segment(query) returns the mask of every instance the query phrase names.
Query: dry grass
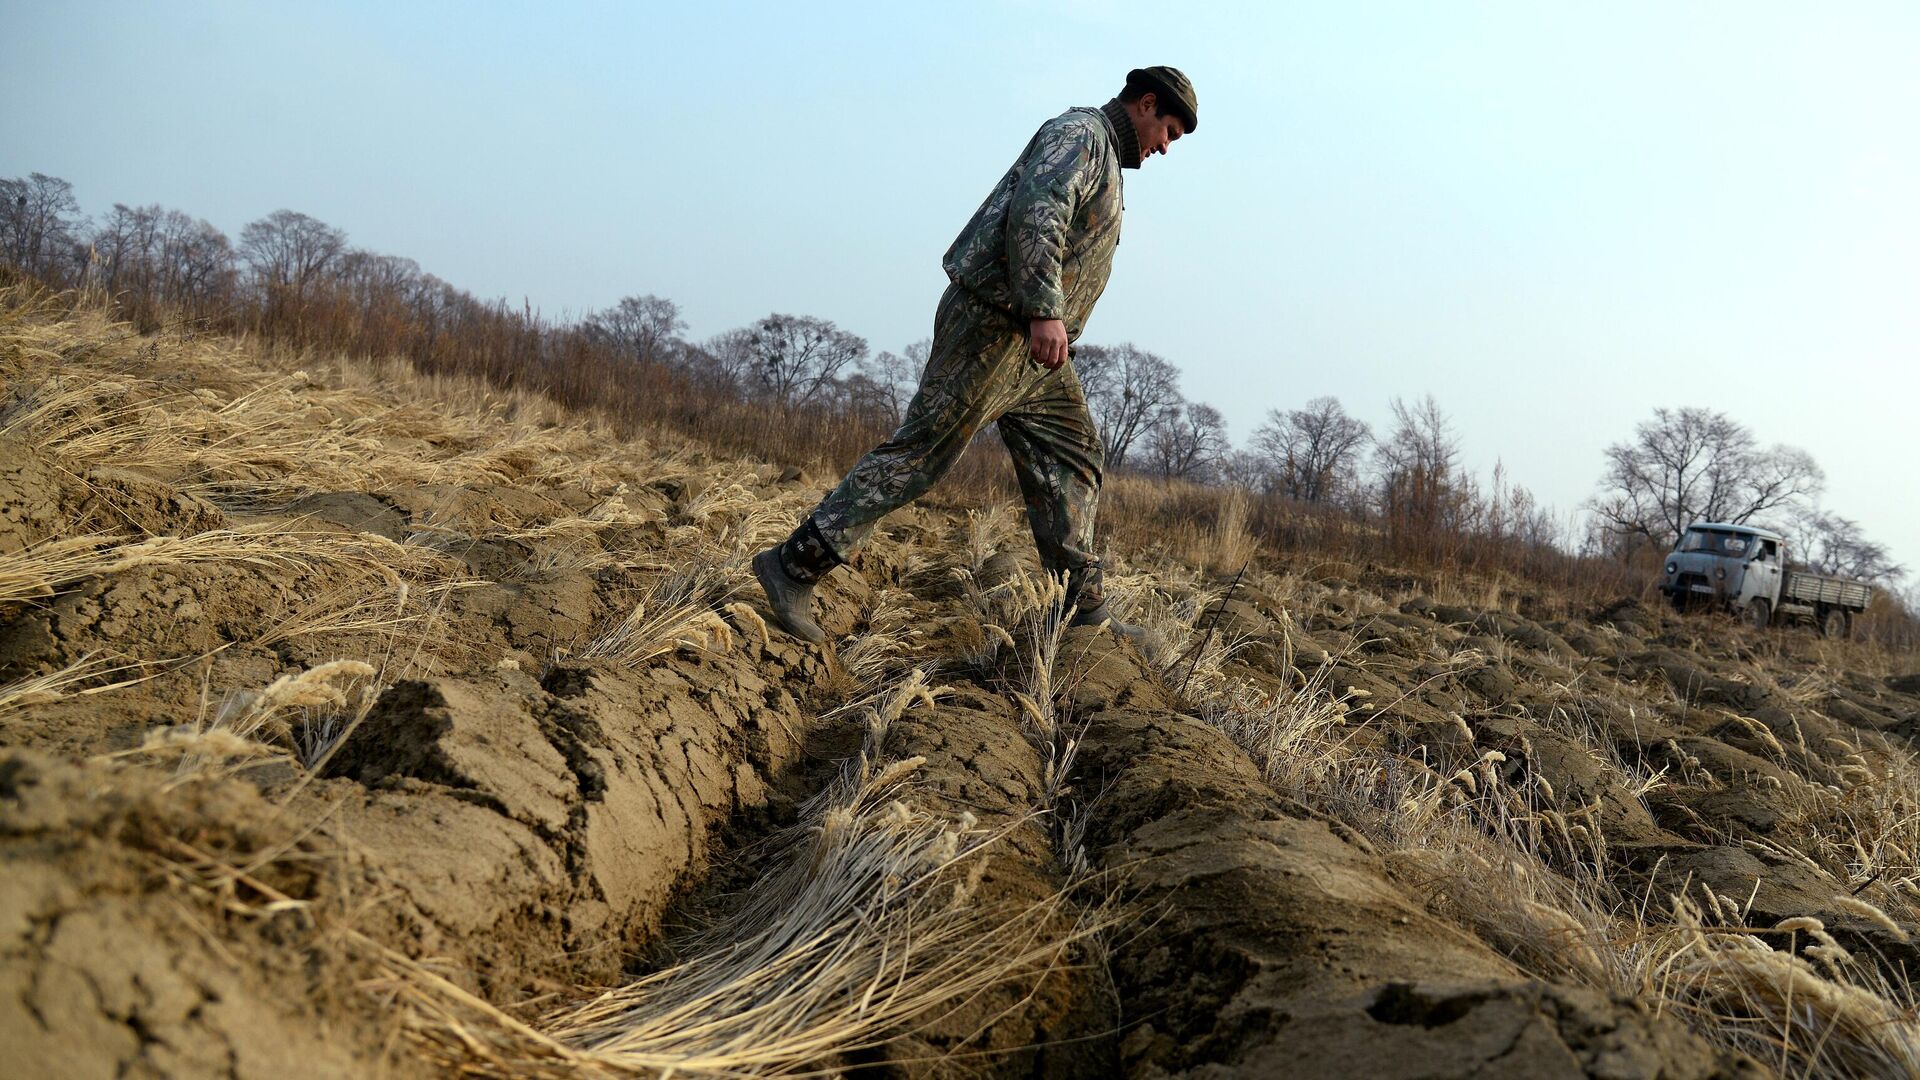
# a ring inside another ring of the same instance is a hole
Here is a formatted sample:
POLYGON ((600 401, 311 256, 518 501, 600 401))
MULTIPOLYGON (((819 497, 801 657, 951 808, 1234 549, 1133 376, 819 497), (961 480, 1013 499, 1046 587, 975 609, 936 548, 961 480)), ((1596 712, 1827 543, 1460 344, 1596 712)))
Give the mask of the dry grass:
POLYGON ((1835 942, 1816 918, 1795 918, 1763 930, 1714 926, 1715 919, 1683 899, 1673 904, 1676 927, 1648 977, 1659 989, 1662 1001, 1731 1048, 1748 1052, 1783 1076, 1910 1077, 1920 1074, 1920 1006, 1906 980, 1893 981, 1881 969, 1859 963, 1835 942))
POLYGON ((149 730, 140 747, 111 757, 139 756, 174 760, 176 784, 214 770, 228 770, 273 760, 291 760, 295 750, 295 730, 289 714, 296 710, 348 708, 350 690, 362 710, 371 706, 379 684, 366 682, 377 673, 373 666, 362 661, 337 660, 283 676, 259 691, 239 691, 228 695, 211 715, 204 713, 191 723, 149 730))
POLYGON ((658 580, 624 618, 596 636, 575 654, 581 660, 607 660, 627 666, 639 666, 681 648, 730 648, 733 642, 731 628, 714 608, 730 594, 724 573, 709 565, 693 563, 658 580))
MULTIPOLYGON (((1315 792, 1332 793, 1332 769, 1357 755, 1346 752, 1349 718, 1358 706, 1368 705, 1366 692, 1336 685, 1336 657, 1323 657, 1309 672, 1303 684, 1274 698, 1250 693, 1244 686, 1225 682, 1217 692, 1207 693, 1202 717, 1233 739, 1260 767, 1265 778, 1280 792, 1296 796, 1315 792)), ((1294 668, 1298 660, 1291 635, 1283 629, 1282 663, 1294 668)), ((1211 678, 1200 687, 1214 686, 1211 678)))
POLYGON ((399 365, 334 363, 323 381, 312 358, 290 371, 261 370, 258 349, 231 338, 134 335, 95 309, 67 309, 59 317, 0 320, 0 372, 15 398, 0 416, 0 435, 28 439, 80 476, 88 466, 103 464, 173 477, 178 490, 230 509, 264 509, 318 492, 439 484, 469 486, 512 483, 536 475, 549 482, 591 482, 608 472, 609 439, 584 423, 555 426, 552 405, 524 394, 481 391, 471 382, 423 377, 399 365))
MULTIPOLYGON (((1434 913, 1478 938, 1536 977, 1584 985, 1670 1010, 1711 1041, 1755 1056, 1783 1076, 1912 1076, 1920 1056, 1920 1012, 1908 979, 1885 966, 1859 962, 1821 931, 1803 951, 1745 927, 1744 901, 1702 891, 1705 909, 1682 897, 1623 896, 1597 803, 1571 805, 1531 772, 1510 781, 1502 753, 1475 748, 1473 730, 1459 721, 1460 758, 1450 763, 1357 744, 1355 720, 1392 717, 1397 701, 1373 701, 1337 680, 1340 665, 1365 666, 1363 650, 1310 659, 1297 656, 1283 618, 1283 666, 1304 672, 1296 686, 1273 694, 1227 678, 1199 681, 1195 693, 1205 718, 1244 748, 1274 789, 1379 855, 1434 913)), ((1797 859, 1821 852, 1842 882, 1875 886, 1881 905, 1856 896, 1836 896, 1832 907, 1868 919, 1904 940, 1912 919, 1914 829, 1920 828, 1919 777, 1908 754, 1873 754, 1848 746, 1846 787, 1806 786, 1805 850, 1786 850, 1797 859)), ((1627 763, 1575 697, 1572 706, 1531 719, 1573 739, 1638 798, 1665 782, 1664 775, 1627 763)), ((1455 670, 1470 670, 1487 658, 1457 649, 1444 659, 1455 670)), ((1164 619, 1168 632, 1192 642, 1198 627, 1164 619)))
POLYGON ((1138 476, 1122 475, 1111 478, 1102 486, 1109 545, 1137 555, 1149 555, 1215 575, 1231 575, 1253 558, 1261 545, 1251 529, 1251 502, 1246 493, 1237 489, 1201 489, 1176 483, 1170 484, 1138 476))
MULTIPOLYGON (((81 489, 106 499, 91 468, 140 469, 234 516, 274 511, 309 494, 407 487, 512 485, 581 496, 572 509, 511 514, 471 502, 414 520, 408 543, 275 521, 160 536, 90 517, 0 561, 0 603, 39 603, 101 575, 227 565, 325 580, 261 627, 255 645, 331 637, 385 639, 387 655, 322 663, 207 707, 194 722, 156 731, 135 755, 173 763, 180 778, 284 760, 317 772, 386 686, 412 667, 453 590, 485 587, 448 554, 480 541, 532 548, 516 578, 616 569, 651 581, 627 613, 595 633, 577 655, 630 665, 768 630, 735 595, 750 582, 747 559, 786 532, 808 493, 759 494, 753 465, 711 461, 679 441, 624 442, 537 395, 416 372, 411 366, 289 355, 262 364, 249 345, 222 338, 134 335, 96 311, 0 301, 0 437, 27 442, 81 489)), ((1240 641, 1205 631, 1230 576, 1262 542, 1311 554, 1317 571, 1356 579, 1384 541, 1356 519, 1212 491, 1118 476, 1108 486, 1109 591, 1121 616, 1150 626, 1152 662, 1183 685, 1200 713, 1244 748, 1274 788, 1379 853, 1431 909, 1536 974, 1654 1001, 1720 1044, 1749 1051, 1784 1075, 1915 1075, 1915 1003, 1906 982, 1846 955, 1820 925, 1752 929, 1739 898, 1622 896, 1596 806, 1570 804, 1534 775, 1514 778, 1461 721, 1463 753, 1447 760, 1362 746, 1358 722, 1390 724, 1394 706, 1340 684, 1339 665, 1362 665, 1365 651, 1298 657, 1285 623, 1278 644, 1301 679, 1287 691, 1256 690, 1231 675, 1240 641)), ((1105 919, 1053 896, 1027 909, 997 909, 966 903, 1000 832, 918 809, 910 786, 916 763, 887 760, 886 731, 908 709, 938 696, 921 671, 888 686, 916 646, 905 600, 884 590, 841 658, 857 687, 868 738, 845 780, 758 854, 773 868, 713 935, 682 944, 689 960, 531 1029, 457 989, 416 961, 374 947, 420 1034, 450 1066, 486 1075, 796 1073, 885 1040, 992 986, 1039 977, 1105 919)), ((1789 816, 1774 844, 1831 872, 1850 891, 1831 906, 1904 935, 1920 914, 1920 775, 1909 753, 1868 741, 1830 748, 1734 714, 1767 755, 1825 778, 1782 791, 1789 816)), ((1020 573, 988 585, 990 558, 1020 544, 1018 515, 997 503, 967 518, 957 562, 985 643, 969 661, 989 672, 1013 654, 1025 732, 1046 763, 1045 804, 1063 862, 1084 870, 1072 823, 1073 723, 1058 710, 1063 633, 1058 584, 1020 573)), ((1817 708, 1847 687, 1834 672, 1909 673, 1913 656, 1854 641, 1788 647, 1778 636, 1750 639, 1754 682, 1798 709, 1817 708)), ((1572 678, 1532 720, 1581 744, 1638 798, 1667 783, 1723 785, 1677 748, 1672 775, 1625 761, 1581 701, 1592 689, 1572 678)), ((96 654, 0 688, 0 716, 135 684, 178 662, 96 654)), ((1430 596, 1490 610, 1514 610, 1548 580, 1441 569, 1424 578, 1430 596)), ((1448 670, 1511 657, 1503 643, 1433 658, 1448 670)))
POLYGON ((264 629, 255 644, 270 646, 299 637, 380 635, 420 625, 450 589, 478 586, 454 555, 477 542, 527 545, 535 553, 508 576, 524 580, 613 568, 664 574, 628 614, 580 646, 583 655, 639 664, 687 643, 724 644, 726 625, 714 612, 748 579, 747 560, 791 525, 799 496, 763 499, 748 490, 757 473, 748 465, 699 463, 683 448, 620 439, 532 394, 491 391, 476 381, 423 375, 403 364, 284 357, 288 370, 265 370, 255 349, 233 338, 133 335, 95 309, 41 305, 32 316, 0 319, 0 372, 12 401, 0 414, 0 435, 26 440, 83 488, 96 464, 170 477, 172 490, 239 515, 277 511, 298 498, 327 492, 396 489, 484 490, 491 485, 584 489, 600 499, 589 511, 497 520, 483 499, 429 514, 404 544, 369 533, 333 533, 273 520, 153 537, 79 529, 0 555, 0 603, 43 600, 86 580, 130 571, 228 564, 324 582, 264 629), (650 530, 648 548, 674 551, 673 564, 650 564, 615 545, 637 530, 650 530), (689 484, 691 496, 672 507, 653 485, 671 481, 689 484))
POLYGON ((837 659, 859 692, 871 692, 897 673, 904 660, 924 635, 916 626, 921 615, 911 606, 911 597, 901 591, 883 587, 877 591, 872 604, 864 619, 864 629, 839 647, 837 659))
POLYGON ((1037 583, 1023 574, 1020 590, 1030 603, 1023 627, 1026 646, 1019 657, 1017 687, 1008 691, 1023 712, 1023 734, 1040 756, 1042 765, 1040 811, 1048 816, 1057 859, 1070 877, 1082 877, 1091 871, 1084 845, 1085 808, 1072 802, 1074 764, 1086 727, 1060 708, 1061 684, 1073 679, 1072 660, 1063 672, 1061 652, 1074 610, 1068 603, 1065 575, 1048 575, 1037 583))
POLYGON ((75 697, 91 696, 142 683, 165 673, 168 668, 146 663, 120 661, 107 656, 87 655, 53 672, 19 679, 0 687, 0 718, 36 706, 75 697), (114 678, 129 672, 142 672, 134 677, 114 678))
POLYGON ((745 486, 753 477, 742 465, 708 468, 708 485, 686 500, 669 515, 674 522, 664 535, 665 550, 675 553, 672 561, 625 617, 600 631, 575 654, 582 659, 605 659, 630 666, 643 664, 681 648, 731 648, 731 628, 720 612, 752 586, 751 558, 784 537, 801 511, 803 497, 796 493, 768 499, 756 495, 745 486))
POLYGON ((1247 643, 1242 636, 1217 628, 1221 603, 1227 599, 1228 582, 1210 582, 1188 565, 1162 556, 1149 559, 1116 554, 1108 556, 1106 579, 1108 601, 1120 617, 1148 631, 1142 647, 1146 659, 1166 677, 1171 686, 1197 704, 1232 691, 1232 681, 1226 674, 1226 665, 1247 643))
POLYGON ((1911 754, 1891 747, 1869 745, 1864 739, 1841 747, 1840 783, 1795 785, 1778 793, 1787 817, 1781 831, 1794 848, 1856 893, 1876 902, 1909 924, 1920 923, 1920 767, 1911 754))
POLYGON ((1018 904, 983 901, 975 894, 995 845, 1021 821, 985 830, 967 813, 953 820, 919 807, 910 782, 923 760, 883 758, 888 728, 914 704, 931 706, 939 692, 916 670, 868 714, 864 748, 839 780, 810 803, 804 823, 766 839, 745 858, 770 867, 733 910, 678 950, 686 958, 655 974, 548 1017, 536 1031, 417 971, 397 971, 398 981, 420 1005, 414 1028, 448 1063, 473 1076, 653 1075, 809 1075, 848 1054, 878 1046, 1009 984, 1033 984, 1067 964, 1072 946, 1103 930, 1112 916, 1078 909, 1063 891, 1018 904))
POLYGON ((305 532, 267 526, 209 530, 186 536, 157 536, 130 542, 123 537, 99 534, 48 540, 14 553, 0 554, 0 604, 45 598, 83 580, 141 569, 164 570, 218 563, 246 566, 283 573, 344 571, 399 587, 402 571, 419 574, 451 573, 446 558, 438 552, 397 543, 375 535, 305 532))

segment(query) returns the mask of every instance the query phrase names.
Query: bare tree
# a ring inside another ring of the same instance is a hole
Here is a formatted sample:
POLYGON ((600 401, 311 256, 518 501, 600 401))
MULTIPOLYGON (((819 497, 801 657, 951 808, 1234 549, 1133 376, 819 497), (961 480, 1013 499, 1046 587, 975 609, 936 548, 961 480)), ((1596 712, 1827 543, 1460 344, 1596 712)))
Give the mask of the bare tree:
POLYGON ((1479 513, 1479 527, 1485 536, 1494 541, 1512 541, 1527 547, 1539 548, 1557 545, 1561 535, 1561 528, 1551 508, 1542 505, 1531 491, 1524 486, 1510 483, 1504 463, 1496 462, 1489 492, 1479 513))
POLYGON ((1814 572, 1890 584, 1904 577, 1907 568, 1893 562, 1886 546, 1867 540, 1857 522, 1828 511, 1810 510, 1796 517, 1786 530, 1800 559, 1814 572))
POLYGON ((683 345, 675 365, 707 390, 743 397, 762 393, 753 369, 754 363, 750 342, 752 327, 742 327, 720 333, 700 343, 683 345))
POLYGON ((359 340, 392 344, 409 340, 413 334, 413 300, 421 291, 424 273, 413 259, 354 249, 341 254, 330 276, 337 289, 336 297, 344 302, 343 312, 349 312, 359 340))
POLYGON ((116 204, 92 233, 93 281, 115 296, 127 290, 144 294, 151 290, 161 210, 158 206, 130 208, 123 204, 116 204))
POLYGON ((1336 397, 1324 396, 1309 400, 1300 410, 1270 410, 1265 423, 1254 432, 1249 447, 1262 467, 1263 485, 1267 490, 1295 499, 1314 502, 1329 502, 1354 482, 1361 454, 1372 440, 1368 425, 1346 413, 1336 397))
POLYGON ((823 396, 841 372, 867 354, 866 340, 836 327, 832 322, 815 317, 775 314, 765 317, 749 327, 743 345, 756 380, 772 400, 791 409, 823 396))
POLYGON ((91 233, 90 281, 104 288, 137 317, 152 317, 163 304, 201 307, 226 296, 232 278, 233 252, 227 237, 208 222, 156 205, 132 207, 117 203, 91 233))
POLYGON ((1443 536, 1461 532, 1475 497, 1474 485, 1458 471, 1458 438, 1449 419, 1430 393, 1411 405, 1396 397, 1391 403, 1395 426, 1389 436, 1376 444, 1380 507, 1390 533, 1417 543, 1436 545, 1443 536))
POLYGON ((1638 425, 1633 440, 1612 444, 1606 451, 1607 465, 1593 509, 1616 539, 1642 539, 1661 549, 1672 544, 1689 525, 1701 520, 1741 524, 1771 512, 1798 506, 1824 488, 1824 473, 1805 451, 1782 445, 1762 449, 1748 428, 1717 410, 1690 407, 1677 409, 1656 408, 1654 418, 1638 425))
POLYGON ((24 178, 0 179, 0 253, 11 264, 27 272, 49 279, 58 279, 69 273, 76 254, 84 255, 76 238, 80 225, 79 207, 69 181, 33 172, 24 178))
POLYGON ((1265 462, 1259 455, 1248 449, 1229 449, 1218 458, 1215 468, 1219 481, 1228 486, 1243 488, 1250 492, 1267 491, 1267 478, 1265 462))
POLYGON ((205 306, 229 295, 234 275, 234 249, 227 236, 210 223, 175 210, 166 210, 162 216, 159 229, 160 239, 161 292, 171 302, 205 306))
POLYGON ((404 296, 412 292, 422 275, 421 268, 415 260, 354 249, 347 252, 340 258, 338 276, 355 296, 365 299, 390 296, 404 296))
POLYGON ((1187 479, 1205 482, 1213 478, 1222 459, 1229 449, 1224 418, 1218 409, 1205 403, 1186 402, 1163 412, 1147 432, 1143 446, 1147 469, 1162 477, 1187 479))
POLYGON ((582 325, 593 340, 611 345, 625 355, 638 362, 665 362, 686 325, 677 306, 670 300, 649 294, 622 298, 612 307, 588 316, 582 325))
POLYGON ((286 292, 299 299, 305 299, 310 289, 346 251, 346 233, 304 214, 283 209, 247 225, 241 231, 241 252, 263 290, 269 293, 286 292))
POLYGON ((1126 467, 1128 453, 1135 443, 1163 413, 1178 406, 1182 400, 1178 387, 1178 370, 1162 357, 1128 343, 1115 346, 1076 346, 1073 364, 1100 430, 1108 468, 1126 467))
POLYGON ((899 353, 883 351, 859 362, 855 397, 860 406, 882 416, 890 423, 897 424, 903 420, 907 407, 916 391, 930 356, 931 339, 923 339, 907 346, 899 353))

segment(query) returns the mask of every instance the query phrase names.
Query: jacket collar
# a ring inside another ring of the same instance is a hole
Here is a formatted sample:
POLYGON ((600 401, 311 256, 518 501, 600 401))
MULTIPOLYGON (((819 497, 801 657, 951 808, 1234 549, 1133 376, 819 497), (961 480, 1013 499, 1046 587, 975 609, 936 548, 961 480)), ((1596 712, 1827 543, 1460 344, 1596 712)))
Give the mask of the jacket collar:
POLYGON ((1100 112, 1108 124, 1115 144, 1119 151, 1122 168, 1137 169, 1141 164, 1141 155, 1138 135, 1124 104, 1116 97, 1100 107, 1100 112))

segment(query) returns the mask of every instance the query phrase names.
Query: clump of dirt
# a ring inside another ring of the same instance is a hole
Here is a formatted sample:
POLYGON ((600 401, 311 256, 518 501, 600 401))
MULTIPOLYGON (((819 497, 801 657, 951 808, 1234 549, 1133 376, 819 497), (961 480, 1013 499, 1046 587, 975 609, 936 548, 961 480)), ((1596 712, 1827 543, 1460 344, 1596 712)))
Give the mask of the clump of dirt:
POLYGON ((170 788, 163 775, 14 749, 0 754, 0 839, 10 869, 0 890, 0 914, 6 927, 0 957, 6 976, 4 1028, 13 1068, 32 1076, 133 1075, 364 1075, 379 1067, 392 1024, 366 1005, 348 946, 315 934, 315 917, 368 883, 365 863, 321 857, 322 846, 242 780, 201 781, 170 788))

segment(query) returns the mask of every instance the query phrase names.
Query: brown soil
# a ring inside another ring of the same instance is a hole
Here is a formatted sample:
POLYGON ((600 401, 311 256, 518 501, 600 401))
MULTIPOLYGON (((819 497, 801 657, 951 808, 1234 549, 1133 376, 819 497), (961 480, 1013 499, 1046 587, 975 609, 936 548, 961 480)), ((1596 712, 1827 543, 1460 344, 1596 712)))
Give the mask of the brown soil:
MULTIPOLYGON (((937 709, 910 712, 889 731, 887 747, 903 757, 925 756, 925 781, 914 797, 951 814, 972 813, 987 828, 997 829, 1018 822, 1003 844, 995 846, 978 895, 978 903, 1030 903, 1059 886, 1059 868, 1045 819, 1030 814, 1043 800, 1043 761, 1036 749, 1018 735, 1020 714, 1004 697, 969 689, 942 700, 937 709)), ((1112 987, 1099 968, 1083 966, 1055 973, 1036 985, 1018 981, 884 1047, 867 1066, 888 1064, 887 1072, 923 1076, 1016 1075, 1090 1078, 1113 1075, 1117 1039, 1112 987), (957 1051, 993 1057, 938 1060, 957 1051)))
MULTIPOLYGON (((402 959, 524 1021, 676 960, 686 925, 718 921, 760 877, 753 840, 795 822, 862 743, 857 701, 919 664, 948 690, 933 707, 909 709, 885 734, 888 759, 925 758, 906 800, 1007 835, 989 850, 975 902, 1016 907, 1070 888, 1090 909, 1116 897, 1132 917, 1049 970, 940 1009, 884 1041, 821 1056, 851 1076, 1736 1076, 1767 1069, 1631 995, 1529 967, 1528 948, 1485 932, 1374 828, 1390 808, 1354 809, 1275 778, 1221 720, 1229 692, 1363 697, 1326 737, 1344 760, 1393 763, 1444 790, 1468 769, 1607 840, 1605 861, 1549 850, 1552 869, 1634 898, 1712 890, 1755 926, 1816 915, 1843 945, 1889 973, 1913 968, 1914 886, 1887 866, 1868 877, 1843 843, 1863 827, 1866 755, 1911 769, 1920 682, 1885 659, 1624 602, 1594 608, 1369 568, 1344 578, 1268 564, 1208 613, 1223 644, 1193 684, 1100 629, 1067 633, 1052 684, 1078 759, 1063 794, 1020 701, 1031 647, 997 648, 982 597, 1024 579, 1024 542, 1004 535, 981 551, 965 517, 937 508, 903 513, 821 593, 828 648, 771 633, 734 554, 765 542, 816 494, 804 474, 536 423, 403 403, 420 388, 344 389, 361 375, 283 376, 256 361, 169 345, 139 379, 101 390, 115 408, 188 408, 167 379, 208 390, 206 409, 264 386, 286 396, 282 420, 242 463, 137 445, 0 437, 0 556, 30 560, 62 537, 106 533, 102 545, 239 527, 362 543, 407 565, 310 552, 282 560, 153 561, 80 576, 0 607, 0 688, 79 668, 83 677, 0 708, 0 1031, 20 1076, 434 1075, 454 1065, 395 965, 402 959), (381 669, 359 718, 324 756, 313 753, 355 710, 300 706, 247 734, 254 752, 192 750, 279 679, 346 657, 381 669), (634 610, 670 611, 674 574, 698 563, 720 576, 658 650, 638 660, 585 654, 634 610), (355 448, 338 470, 271 457, 273 446, 322 439, 355 448), (1904 928, 1896 931, 1838 899, 1870 901, 1904 928)), ((1165 552, 1127 557, 1164 571, 1157 603, 1218 596, 1218 586, 1165 552)), ((0 348, 15 414, 49 392, 17 342, 0 348)), ((93 351, 63 354, 79 374, 131 345, 95 324, 93 351)))
POLYGON ((1162 710, 1100 708, 1106 687, 1088 696, 1088 771, 1099 778, 1112 810, 1096 819, 1094 840, 1107 864, 1129 868, 1141 900, 1163 914, 1115 964, 1132 1021, 1122 1055, 1129 1075, 1705 1077, 1730 1074, 1735 1069, 1672 1019, 1658 1020, 1630 1002, 1531 980, 1480 942, 1430 915, 1395 883, 1364 841, 1274 794, 1238 746, 1199 720, 1162 710))

